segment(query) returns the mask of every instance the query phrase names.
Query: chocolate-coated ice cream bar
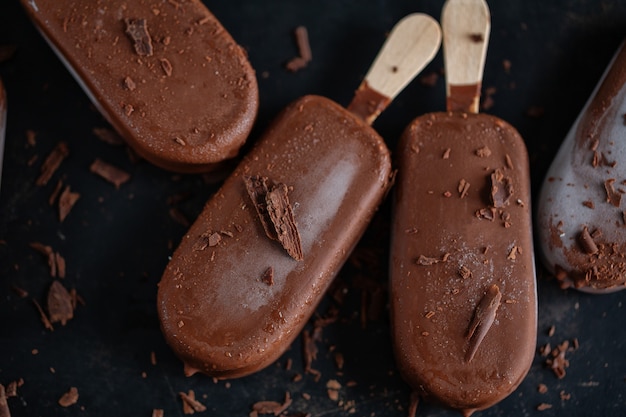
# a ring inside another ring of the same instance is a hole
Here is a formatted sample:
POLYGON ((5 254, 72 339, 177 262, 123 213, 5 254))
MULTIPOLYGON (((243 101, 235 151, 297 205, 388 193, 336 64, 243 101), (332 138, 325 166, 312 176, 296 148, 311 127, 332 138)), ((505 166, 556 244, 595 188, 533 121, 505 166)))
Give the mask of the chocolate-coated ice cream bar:
POLYGON ((362 235, 390 186, 392 173, 390 155, 383 140, 370 125, 401 89, 432 59, 440 45, 440 29, 435 20, 423 14, 414 14, 402 19, 393 30, 347 109, 329 99, 318 96, 305 96, 292 103, 281 113, 208 203, 174 253, 160 281, 158 293, 158 311, 165 339, 184 363, 187 376, 199 372, 218 378, 230 378, 244 376, 268 366, 285 352, 307 322, 335 276, 362 235))
POLYGON ((199 0, 180 0, 176 2, 136 0, 125 1, 115 0, 22 0, 22 4, 36 26, 100 111, 136 153, 160 167, 177 172, 203 172, 217 169, 226 161, 236 156, 251 130, 258 109, 258 91, 256 77, 245 52, 199 0))
POLYGON ((495 404, 515 390, 529 370, 535 351, 537 312, 531 216, 529 163, 524 141, 511 125, 496 117, 477 113, 482 71, 489 33, 489 10, 482 0, 449 0, 444 6, 442 17, 443 42, 448 100, 448 112, 426 114, 414 120, 404 131, 397 149, 398 171, 393 203, 392 238, 390 257, 390 305, 393 345, 398 367, 403 377, 418 395, 425 399, 460 411, 466 416, 495 404))
POLYGON ((564 287, 573 287, 587 292, 604 293, 626 288, 626 205, 622 206, 621 199, 626 190, 626 49, 623 44, 617 52, 591 97, 566 137, 548 171, 540 192, 537 210, 537 232, 541 248, 541 258, 548 269, 554 274, 564 287))

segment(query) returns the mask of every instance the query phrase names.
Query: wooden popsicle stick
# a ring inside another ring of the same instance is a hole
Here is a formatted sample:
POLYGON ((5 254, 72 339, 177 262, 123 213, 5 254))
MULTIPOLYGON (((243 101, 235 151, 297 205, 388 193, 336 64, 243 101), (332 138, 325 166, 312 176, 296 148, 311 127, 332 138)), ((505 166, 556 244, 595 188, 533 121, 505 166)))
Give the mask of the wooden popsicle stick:
POLYGON ((403 18, 395 25, 359 87, 356 91, 353 99, 347 109, 364 119, 368 124, 372 124, 378 116, 410 81, 433 59, 440 47, 442 36, 440 27, 436 20, 426 14, 414 13, 403 18))
POLYGON ((464 111, 478 114, 480 93, 490 30, 490 13, 485 0, 447 0, 442 11, 443 48, 446 79, 447 111, 464 111))

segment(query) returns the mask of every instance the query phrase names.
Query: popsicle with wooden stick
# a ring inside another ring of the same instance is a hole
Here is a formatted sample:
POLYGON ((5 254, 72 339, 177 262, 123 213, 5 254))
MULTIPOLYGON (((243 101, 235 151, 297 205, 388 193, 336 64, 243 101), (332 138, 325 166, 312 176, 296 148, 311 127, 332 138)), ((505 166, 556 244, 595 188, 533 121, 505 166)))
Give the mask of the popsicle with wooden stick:
POLYGON ((612 60, 591 97, 567 135, 548 171, 539 195, 537 209, 537 231, 543 263, 556 277, 563 287, 572 287, 589 293, 606 293, 626 289, 626 213, 622 201, 626 182, 626 144, 626 44, 622 44, 612 60))
POLYGON ((414 120, 404 131, 397 149, 398 173, 394 196, 390 261, 390 304, 393 344, 398 367, 403 377, 421 397, 461 411, 466 416, 497 403, 515 390, 528 372, 534 355, 536 335, 536 293, 532 238, 529 166, 525 144, 516 130, 503 120, 486 114, 478 114, 480 89, 490 27, 489 9, 483 0, 447 0, 442 11, 443 46, 446 74, 447 112, 426 114, 414 120))
POLYGON ((160 281, 158 295, 159 318, 166 341, 183 361, 186 375, 201 372, 217 378, 230 378, 248 375, 269 365, 282 355, 306 324, 333 279, 362 235, 390 186, 392 171, 389 151, 383 140, 370 125, 406 84, 433 58, 440 46, 441 32, 436 20, 422 14, 412 14, 403 19, 394 27, 347 109, 322 96, 305 96, 292 103, 277 117, 254 147, 211 199, 176 249, 160 281))

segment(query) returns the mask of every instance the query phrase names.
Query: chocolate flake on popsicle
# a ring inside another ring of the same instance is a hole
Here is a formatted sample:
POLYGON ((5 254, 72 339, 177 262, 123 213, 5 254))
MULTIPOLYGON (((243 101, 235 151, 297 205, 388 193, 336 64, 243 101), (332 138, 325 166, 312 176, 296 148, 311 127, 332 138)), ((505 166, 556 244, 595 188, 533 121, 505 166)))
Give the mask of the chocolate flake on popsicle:
POLYGON ((282 183, 270 186, 268 178, 257 176, 245 176, 244 180, 248 194, 253 202, 266 234, 270 239, 279 241, 283 247, 292 258, 299 261, 303 259, 300 236, 294 218, 292 208, 289 202, 288 195, 288 187, 282 183))
POLYGON ((465 358, 466 362, 470 362, 473 358, 481 343, 494 322, 497 310, 500 304, 502 295, 497 285, 493 284, 489 288, 478 304, 474 312, 467 335, 469 345, 465 358))
POLYGON ((613 186, 615 179, 608 179, 604 182, 604 186, 607 196, 606 201, 610 203, 616 207, 619 207, 621 202, 621 194, 615 190, 613 186))
POLYGON ((270 265, 264 272, 261 277, 261 281, 269 286, 273 285, 274 283, 274 271, 272 267, 270 265))
POLYGON ((582 231, 579 236, 579 243, 584 252, 591 255, 598 252, 598 248, 586 226, 584 226, 582 231))
POLYGON ((508 205, 510 199, 513 194, 513 185, 511 180, 509 177, 505 177, 503 173, 500 169, 496 169, 490 176, 491 180, 491 192, 490 194, 492 205, 497 208, 500 208, 508 205))
POLYGON ((126 27, 126 33, 134 43, 133 45, 136 53, 140 56, 152 56, 153 50, 152 41, 147 29, 147 23, 146 19, 125 19, 126 27))

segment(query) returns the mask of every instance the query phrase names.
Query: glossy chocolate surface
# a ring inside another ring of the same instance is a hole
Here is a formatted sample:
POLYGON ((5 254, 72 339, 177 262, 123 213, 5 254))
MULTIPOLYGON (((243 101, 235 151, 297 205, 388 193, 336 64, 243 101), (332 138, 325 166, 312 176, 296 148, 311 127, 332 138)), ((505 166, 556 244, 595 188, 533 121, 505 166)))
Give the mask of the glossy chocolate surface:
POLYGON ((154 3, 144 0, 122 1, 69 0, 61 2, 53 0, 22 0, 24 7, 37 27, 101 112, 138 154, 158 166, 176 172, 202 172, 216 169, 225 161, 236 156, 251 130, 258 107, 258 92, 255 74, 244 51, 199 0, 154 3))
POLYGON ((461 411, 466 415, 493 405, 511 393, 520 383, 530 368, 535 350, 537 318, 537 307, 533 251, 528 159, 523 140, 514 128, 497 117, 456 112, 428 114, 414 120, 404 132, 397 151, 399 170, 395 189, 390 266, 390 302, 394 350, 399 369, 404 378, 420 396, 461 411))
POLYGON ((312 314, 326 290, 364 231, 390 184, 391 169, 389 151, 379 135, 361 119, 330 100, 317 96, 305 96, 288 106, 207 204, 174 253, 159 284, 158 302, 159 316, 166 341, 183 361, 188 375, 199 371, 218 378, 240 377, 262 369, 277 359, 290 345, 312 314), (246 186, 246 176, 259 176, 287 186, 289 200, 301 241, 303 259, 299 261, 291 257, 279 243, 267 236, 246 186))

